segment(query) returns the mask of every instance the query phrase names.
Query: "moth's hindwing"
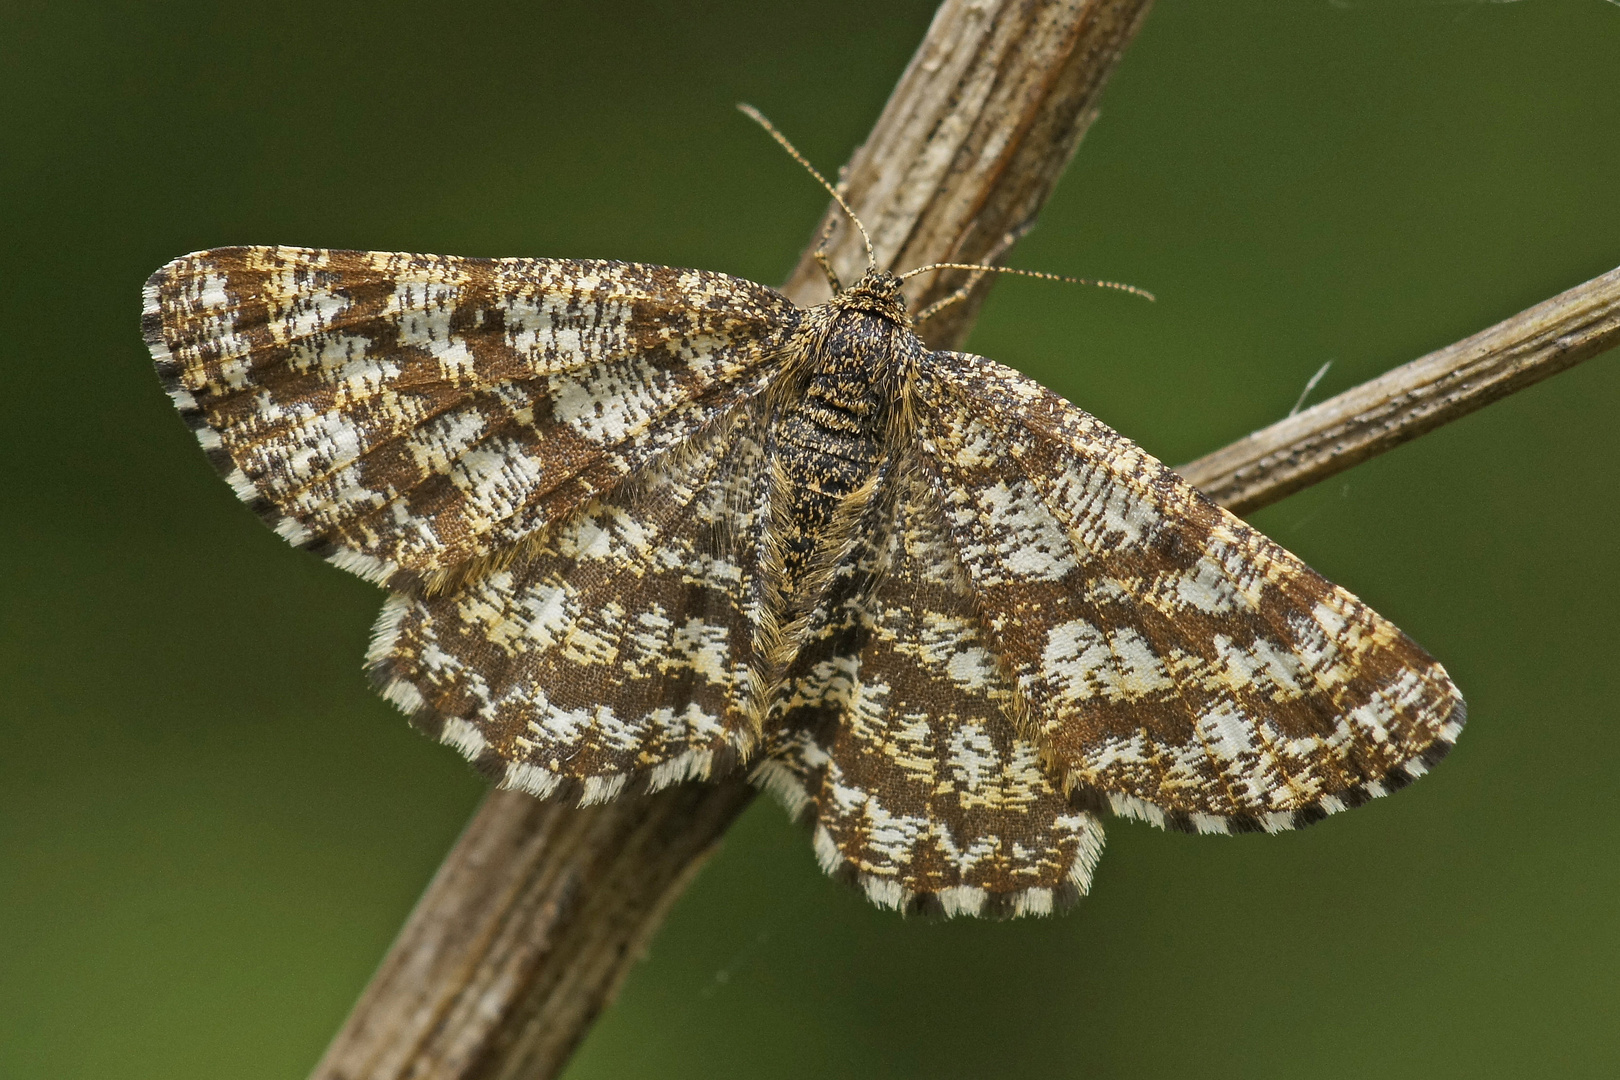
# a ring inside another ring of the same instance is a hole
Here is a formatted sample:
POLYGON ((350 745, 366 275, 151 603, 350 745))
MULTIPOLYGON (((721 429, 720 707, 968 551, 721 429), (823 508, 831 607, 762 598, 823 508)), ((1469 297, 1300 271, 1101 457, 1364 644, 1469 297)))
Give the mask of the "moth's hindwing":
POLYGON ((946 496, 950 532, 973 587, 989 643, 1028 707, 1023 726, 1082 797, 1089 791, 1117 811, 1167 826, 1209 832, 1296 827, 1401 786, 1439 761, 1461 732, 1464 703, 1441 666, 1385 619, 1196 491, 1128 440, 1026 377, 981 357, 935 352, 916 379, 922 463, 946 496))
POLYGON ((832 590, 826 621, 800 651, 768 730, 770 755, 756 769, 756 781, 776 793, 792 812, 814 814, 816 855, 829 873, 854 879, 877 904, 908 910, 980 915, 1047 914, 1085 892, 1103 843, 1101 824, 1089 812, 1070 806, 1041 760, 1039 747, 1009 722, 1010 683, 998 668, 978 625, 967 580, 945 528, 942 505, 910 458, 897 465, 881 504, 888 512, 832 590))
POLYGON ((583 504, 687 437, 743 396, 746 378, 792 327, 798 311, 786 298, 763 286, 714 273, 614 262, 535 259, 493 259, 245 246, 201 252, 173 261, 146 283, 144 330, 165 386, 217 467, 283 537, 369 579, 400 587, 497 553, 583 504))
POLYGON ((745 405, 718 420, 686 447, 535 537, 515 560, 436 596, 396 596, 383 611, 371 655, 371 671, 386 696, 410 713, 417 724, 458 749, 507 787, 589 803, 729 771, 754 745, 757 727, 747 710, 754 673, 751 597, 765 512, 759 497, 764 469, 760 408, 745 405))

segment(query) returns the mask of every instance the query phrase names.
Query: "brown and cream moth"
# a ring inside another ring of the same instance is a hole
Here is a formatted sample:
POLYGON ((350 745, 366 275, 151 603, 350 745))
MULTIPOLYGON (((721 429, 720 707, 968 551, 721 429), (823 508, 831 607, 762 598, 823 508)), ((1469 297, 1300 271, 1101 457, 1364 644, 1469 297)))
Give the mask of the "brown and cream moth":
POLYGON ((1048 913, 1087 890, 1108 812, 1201 832, 1290 829, 1396 789, 1433 766, 1460 734, 1464 702, 1440 665, 1387 621, 1199 493, 1128 440, 1025 376, 975 355, 930 351, 916 335, 896 277, 876 269, 820 307, 801 309, 771 288, 719 274, 609 261, 485 259, 246 246, 201 252, 168 263, 146 284, 144 330, 168 393, 230 485, 286 539, 391 590, 368 662, 385 696, 508 788, 590 803, 741 769, 813 823, 817 859, 885 906, 959 914, 1048 913))

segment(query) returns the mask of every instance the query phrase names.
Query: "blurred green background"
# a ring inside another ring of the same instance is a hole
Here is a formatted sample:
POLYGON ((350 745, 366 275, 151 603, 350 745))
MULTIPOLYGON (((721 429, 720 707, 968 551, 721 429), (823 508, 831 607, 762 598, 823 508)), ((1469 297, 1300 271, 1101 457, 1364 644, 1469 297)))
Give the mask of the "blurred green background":
MULTIPOLYGON (((280 243, 487 255, 601 256, 705 267, 775 283, 787 273, 825 200, 732 103, 754 101, 826 169, 837 166, 868 129, 927 24, 933 3, 89 3, 0 2, 0 454, 0 1077, 298 1078, 311 1068, 483 789, 456 754, 422 739, 365 686, 359 667, 379 592, 281 543, 215 477, 159 389, 137 332, 139 284, 162 261, 206 245, 280 243)), ((1259 526, 1387 613, 1447 664, 1471 702, 1471 727, 1447 764, 1406 792, 1295 835, 1200 839, 1114 822, 1093 895, 1063 918, 1002 924, 907 922, 821 877, 804 834, 762 799, 687 894, 573 1064, 570 1077, 1491 1077, 1620 1075, 1620 559, 1619 355, 1610 354, 1255 516, 1259 526)), ((1620 264, 1620 6, 1599 0, 1427 4, 1344 0, 1161 0, 1106 95, 1103 114, 1014 265, 1134 282, 1161 302, 1019 280, 1000 284, 969 345, 1043 379, 1170 462, 1187 460, 1285 414, 1320 363, 1333 359, 1318 400, 1620 264)))

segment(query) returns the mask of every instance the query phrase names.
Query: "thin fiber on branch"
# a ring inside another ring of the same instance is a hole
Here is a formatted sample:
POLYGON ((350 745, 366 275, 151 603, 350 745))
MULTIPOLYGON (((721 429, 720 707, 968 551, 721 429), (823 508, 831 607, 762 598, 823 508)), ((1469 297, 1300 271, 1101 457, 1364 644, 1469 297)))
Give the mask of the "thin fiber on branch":
POLYGON ((1177 469, 1186 479, 1238 514, 1253 511, 1570 367, 1620 343, 1620 268, 1571 289, 1476 334, 1406 364, 1291 417, 1177 469))

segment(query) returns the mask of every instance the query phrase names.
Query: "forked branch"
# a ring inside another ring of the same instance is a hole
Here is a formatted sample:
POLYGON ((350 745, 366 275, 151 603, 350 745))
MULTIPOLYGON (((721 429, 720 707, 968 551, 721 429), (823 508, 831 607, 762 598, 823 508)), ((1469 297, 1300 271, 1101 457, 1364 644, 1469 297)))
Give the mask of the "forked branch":
MULTIPOLYGON (((492 791, 446 859, 346 1023, 313 1073, 314 1080, 545 1080, 556 1075, 607 1003, 672 904, 755 792, 736 777, 712 784, 685 784, 654 795, 583 808, 554 805, 512 792, 492 791)), ((946 0, 868 140, 843 175, 845 196, 871 231, 879 263, 896 270, 936 261, 979 262, 1036 215, 1093 116, 1102 85, 1145 14, 1151 0, 946 0)), ((1238 510, 1257 507, 1588 357, 1616 342, 1618 270, 1482 333, 1264 430, 1185 467, 1196 483, 1238 510)), ((924 329, 935 348, 956 345, 966 336, 983 290, 951 306, 924 329)), ((826 277, 808 250, 786 289, 800 304, 817 303, 826 293, 826 277)), ((833 237, 832 262, 852 281, 866 265, 860 238, 847 228, 833 237)), ((919 310, 960 286, 943 274, 912 300, 919 310)))

